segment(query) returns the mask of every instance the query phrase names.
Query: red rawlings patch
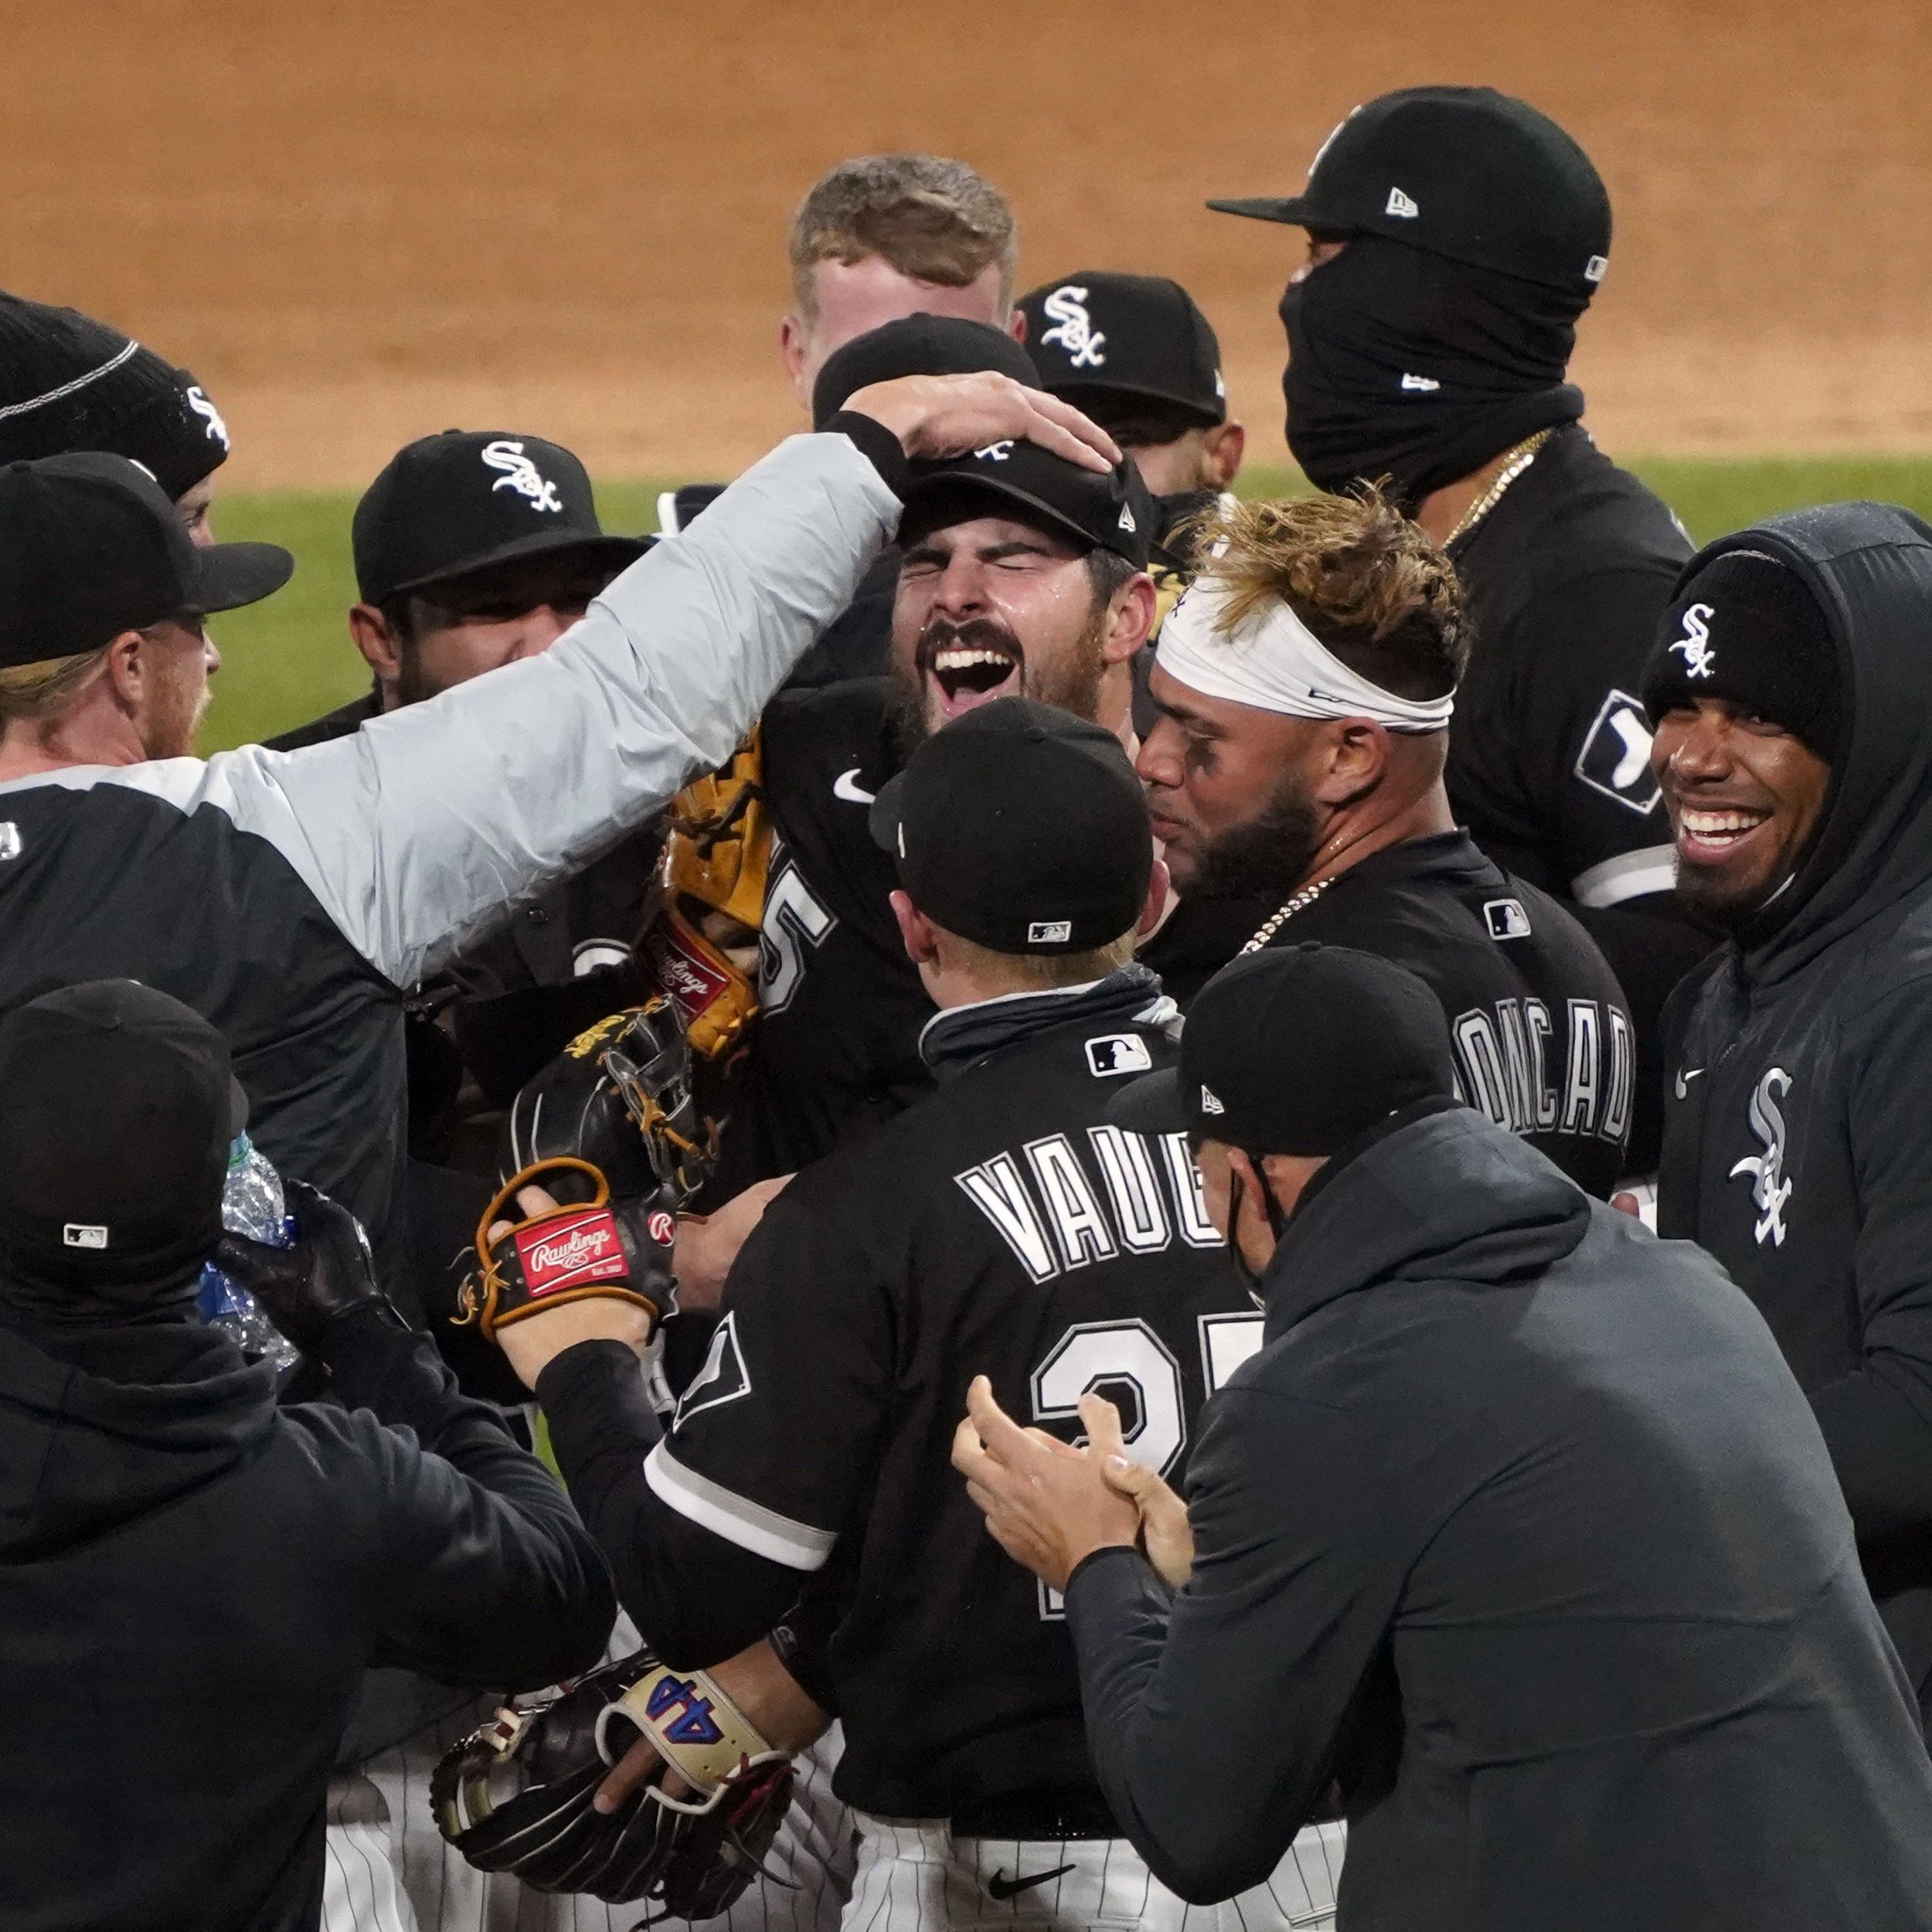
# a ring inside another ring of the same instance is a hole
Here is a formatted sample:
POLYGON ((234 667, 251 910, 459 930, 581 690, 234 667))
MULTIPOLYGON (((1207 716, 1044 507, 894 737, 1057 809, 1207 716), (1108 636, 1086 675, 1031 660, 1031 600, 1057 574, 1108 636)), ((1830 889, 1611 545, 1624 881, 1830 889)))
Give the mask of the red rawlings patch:
POLYGON ((662 921, 655 925, 643 942, 658 985, 688 1027, 726 990, 730 982, 723 973, 692 950, 684 938, 662 921))
POLYGON ((624 1278, 629 1271, 615 1222, 609 1209, 600 1208, 549 1220, 516 1233, 514 1240, 529 1293, 532 1298, 594 1283, 624 1278))
POLYGON ((650 1237, 660 1245, 668 1247, 674 1245, 676 1233, 675 1216, 660 1209, 650 1216, 647 1226, 650 1237))

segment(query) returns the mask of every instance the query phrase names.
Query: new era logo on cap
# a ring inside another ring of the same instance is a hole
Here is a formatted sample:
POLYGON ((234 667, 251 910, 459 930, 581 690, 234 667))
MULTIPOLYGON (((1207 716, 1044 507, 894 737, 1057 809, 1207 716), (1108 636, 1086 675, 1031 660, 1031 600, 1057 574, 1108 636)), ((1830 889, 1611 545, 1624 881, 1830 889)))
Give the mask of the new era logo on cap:
POLYGON ((1226 1113, 1225 1105, 1210 1089, 1203 1084, 1200 1090, 1202 1113, 1209 1115, 1220 1115, 1226 1113))
POLYGON ((1118 521, 1118 528, 1131 534, 1137 532, 1138 526, 1133 516, 1131 507, 1123 505, 1118 521))
POLYGON ((1383 212, 1389 216, 1406 219, 1414 219, 1419 217, 1419 206, 1413 198, 1399 187, 1391 186, 1383 212))
POLYGON ((1601 281, 1607 272, 1608 265, 1607 257, 1600 253, 1590 257, 1583 272, 1585 279, 1594 284, 1601 281))

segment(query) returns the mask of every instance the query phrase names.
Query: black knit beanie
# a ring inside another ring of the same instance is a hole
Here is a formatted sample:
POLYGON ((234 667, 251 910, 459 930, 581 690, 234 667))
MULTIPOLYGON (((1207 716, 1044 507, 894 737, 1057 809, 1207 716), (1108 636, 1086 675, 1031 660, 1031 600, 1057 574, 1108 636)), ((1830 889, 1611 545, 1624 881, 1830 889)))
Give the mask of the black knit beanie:
POLYGON ((230 444, 222 417, 192 376, 113 328, 72 310, 48 306, 0 291, 0 463, 83 451, 104 451, 127 457, 145 466, 171 500, 178 500, 226 459, 230 444))
POLYGON ((1685 583, 1662 619, 1642 677, 1641 698, 1653 726, 1671 709, 1706 697, 1723 699, 1757 714, 1791 733, 1828 763, 1836 759, 1844 730, 1845 702, 1837 658, 1825 614, 1801 578, 1787 566, 1761 551, 1738 550, 1719 553, 1685 583))

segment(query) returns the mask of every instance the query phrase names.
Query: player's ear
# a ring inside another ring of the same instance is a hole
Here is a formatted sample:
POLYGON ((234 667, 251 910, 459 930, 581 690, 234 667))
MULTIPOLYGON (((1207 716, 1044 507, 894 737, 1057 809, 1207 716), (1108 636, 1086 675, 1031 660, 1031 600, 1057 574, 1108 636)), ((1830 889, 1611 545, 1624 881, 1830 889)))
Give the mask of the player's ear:
POLYGON ((896 889, 890 895, 890 902, 908 959, 917 966, 929 965, 937 959, 938 947, 936 927, 913 904, 906 893, 896 889))
POLYGON ((1106 663, 1117 664, 1131 660, 1145 643, 1153 626, 1158 600, 1151 577, 1141 571, 1129 579, 1113 596, 1101 653, 1106 663))
POLYGON ((353 641, 378 680, 386 686, 393 686, 400 676, 402 645, 380 610, 372 604, 357 604, 349 612, 349 626, 353 641))
POLYGON ((1144 939, 1155 930, 1165 910, 1170 887, 1170 874, 1163 859, 1157 855, 1153 862, 1148 892, 1136 929, 1137 937, 1144 939))
POLYGON ((781 362, 789 379, 803 400, 809 405, 809 393, 801 386, 801 376, 808 352, 808 330, 794 311, 788 311, 780 321, 778 346, 781 362))
POLYGON ((1245 428, 1241 423, 1230 420, 1207 430, 1202 447, 1202 481, 1203 488, 1219 491, 1230 488, 1240 470, 1245 453, 1245 428))
POLYGON ((146 666, 142 654, 142 638, 138 630, 129 630, 116 636, 106 648, 106 676, 121 708, 131 713, 138 708, 146 686, 146 666))
POLYGON ((1379 784, 1387 766, 1389 747, 1389 734, 1381 725, 1362 718, 1338 720, 1328 728, 1328 753, 1312 790, 1320 803, 1338 808, 1355 802, 1379 784))

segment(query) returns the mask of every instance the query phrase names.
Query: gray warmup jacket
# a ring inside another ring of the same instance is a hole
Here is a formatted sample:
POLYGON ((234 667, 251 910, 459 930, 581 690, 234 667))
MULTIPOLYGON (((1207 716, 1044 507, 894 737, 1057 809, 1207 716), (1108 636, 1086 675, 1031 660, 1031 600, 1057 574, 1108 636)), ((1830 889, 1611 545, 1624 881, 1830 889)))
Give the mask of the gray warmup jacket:
POLYGON ((728 488, 690 531, 655 548, 618 577, 553 650, 374 721, 351 736, 288 753, 251 747, 210 758, 66 769, 0 785, 0 1013, 63 984, 131 976, 182 999, 223 1032, 251 1104, 250 1132, 271 1161, 344 1201, 369 1227, 396 1287, 406 1109, 401 993, 518 903, 594 859, 698 774, 723 763, 798 657, 842 608, 896 522, 900 505, 875 467, 843 434, 792 437, 728 488))
POLYGON ((1929 1720, 1932 1720, 1932 529, 1906 512, 1851 503, 1784 515, 1711 546, 1701 556, 1743 547, 1770 553, 1798 570, 1819 597, 1835 639, 1847 725, 1813 849, 1791 885, 1675 995, 1666 1012, 1665 1126, 1658 1195, 1661 1232, 1696 1240, 1715 1255, 1764 1315, 1815 1412, 1849 1504, 1871 1586, 1929 1720))
POLYGON ((1932 1775, 1907 1684, 1861 1577, 1851 1526, 1815 1421, 1762 1320, 1709 1257, 1586 1198, 1526 1144, 1469 1109, 1409 1112, 1303 1200, 1265 1277, 1265 1344, 1209 1403, 1186 1485, 1198 1552, 1191 1581, 1172 1597, 1137 1553, 1115 1548, 1087 1559, 1066 1593, 1095 1767, 1113 1812, 1158 1876, 1189 1900, 1223 1899, 1263 1879, 1338 1772, 1351 1832, 1338 1923, 1357 1932, 1923 1932, 1932 1925, 1932 1775))

